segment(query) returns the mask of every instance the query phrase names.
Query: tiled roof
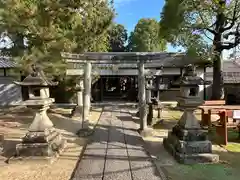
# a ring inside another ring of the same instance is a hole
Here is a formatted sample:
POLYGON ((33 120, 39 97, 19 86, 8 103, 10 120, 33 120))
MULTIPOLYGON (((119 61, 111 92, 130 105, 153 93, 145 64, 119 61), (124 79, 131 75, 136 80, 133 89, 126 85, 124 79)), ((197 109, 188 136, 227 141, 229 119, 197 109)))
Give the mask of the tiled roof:
MULTIPOLYGON (((223 77, 225 85, 226 84, 240 84, 240 72, 223 72, 223 77)), ((213 73, 211 72, 207 72, 205 73, 206 77, 206 80, 212 80, 213 76, 213 73)))
POLYGON ((0 68, 12 68, 16 67, 16 64, 9 59, 10 58, 4 57, 0 57, 0 68))
POLYGON ((224 77, 223 75, 224 79, 224 83, 227 84, 239 84, 240 82, 240 72, 224 72, 224 77))
MULTIPOLYGON (((229 61, 223 61, 223 73, 224 83, 227 84, 236 84, 240 83, 240 65, 237 61, 231 60, 227 60, 229 61)), ((206 71, 208 72, 205 73, 206 77, 206 80, 211 80, 212 82, 213 76, 212 68, 206 71)))

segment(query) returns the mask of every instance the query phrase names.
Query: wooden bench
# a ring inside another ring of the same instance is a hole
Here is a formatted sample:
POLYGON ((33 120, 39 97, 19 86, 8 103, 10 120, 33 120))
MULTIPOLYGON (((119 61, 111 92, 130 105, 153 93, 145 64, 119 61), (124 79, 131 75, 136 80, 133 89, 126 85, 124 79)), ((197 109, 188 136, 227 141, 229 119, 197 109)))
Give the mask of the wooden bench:
POLYGON ((205 110, 204 105, 205 107, 212 106, 222 106, 226 104, 225 100, 208 100, 210 101, 205 101, 203 105, 201 107, 201 123, 200 121, 201 126, 209 126, 207 127, 211 126, 211 122, 212 116, 213 115, 215 116, 214 120, 219 119, 219 118, 218 114, 221 109, 210 109, 206 110, 207 108, 205 110))
MULTIPOLYGON (((239 137, 240 139, 240 117, 236 117, 238 118, 237 120, 234 116, 234 112, 238 112, 236 110, 223 110, 219 112, 220 119, 216 122, 212 124, 216 129, 216 133, 222 138, 222 141, 224 145, 227 145, 228 141, 228 129, 237 129, 239 134, 238 138, 239 137)), ((239 109, 238 111, 239 114, 239 109)))

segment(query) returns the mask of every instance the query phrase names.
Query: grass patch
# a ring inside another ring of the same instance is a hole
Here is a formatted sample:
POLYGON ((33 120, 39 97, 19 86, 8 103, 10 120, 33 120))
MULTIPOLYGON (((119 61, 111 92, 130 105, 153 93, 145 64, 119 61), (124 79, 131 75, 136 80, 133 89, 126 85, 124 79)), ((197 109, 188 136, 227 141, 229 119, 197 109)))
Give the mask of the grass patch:
POLYGON ((167 171, 167 176, 169 180, 177 180, 179 179, 190 180, 235 180, 239 179, 240 175, 239 166, 237 167, 233 167, 228 165, 222 164, 205 164, 185 165, 180 164, 178 165, 164 167, 164 170, 167 171))
POLYGON ((237 152, 240 153, 240 143, 229 143, 225 148, 229 151, 233 152, 237 152))
MULTIPOLYGON (((175 164, 168 166, 162 166, 163 170, 164 170, 166 175, 169 180, 181 180, 179 179, 188 180, 238 180, 240 176, 240 142, 236 142, 238 138, 238 133, 234 130, 229 130, 228 134, 229 144, 224 147, 227 151, 222 150, 224 149, 218 148, 220 149, 213 152, 220 155, 220 162, 222 163, 216 164, 199 164, 191 165, 175 164)), ((161 129, 166 129, 171 130, 171 129, 181 117, 183 113, 182 111, 170 109, 165 109, 162 115, 162 119, 164 119, 164 123, 156 124, 154 128, 157 132, 161 132, 161 129)), ((217 148, 217 136, 213 128, 209 135, 210 139, 217 148)), ((201 111, 194 111, 195 115, 198 120, 202 119, 201 118, 201 111)))

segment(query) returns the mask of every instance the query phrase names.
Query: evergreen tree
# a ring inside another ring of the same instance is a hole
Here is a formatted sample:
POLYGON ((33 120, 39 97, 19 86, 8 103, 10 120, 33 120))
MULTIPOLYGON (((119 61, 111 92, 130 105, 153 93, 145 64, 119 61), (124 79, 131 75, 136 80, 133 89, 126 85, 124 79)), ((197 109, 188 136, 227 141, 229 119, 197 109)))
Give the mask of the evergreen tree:
POLYGON ((154 19, 146 18, 142 18, 144 19, 140 19, 135 27, 134 31, 130 34, 128 46, 128 51, 141 52, 147 52, 160 51, 164 51, 166 48, 166 41, 162 39, 158 38, 160 37, 159 34, 160 33, 159 28, 158 22, 154 19))
POLYGON ((128 38, 127 31, 123 25, 119 24, 112 24, 114 25, 110 28, 109 33, 109 41, 110 47, 109 51, 112 52, 123 52, 125 51, 125 47, 127 39, 128 38))
POLYGON ((2 47, 2 52, 12 57, 18 64, 20 69, 25 72, 28 71, 31 64, 36 63, 42 66, 46 72, 56 75, 64 73, 65 64, 61 57, 61 52, 75 52, 80 53, 84 51, 103 51, 108 49, 107 32, 108 27, 112 24, 112 20, 114 16, 113 8, 111 6, 107 1, 89 0, 70 0, 66 1, 58 0, 53 1, 51 0, 0 0, 0 18, 2 38, 7 37, 11 40, 11 47, 2 47))

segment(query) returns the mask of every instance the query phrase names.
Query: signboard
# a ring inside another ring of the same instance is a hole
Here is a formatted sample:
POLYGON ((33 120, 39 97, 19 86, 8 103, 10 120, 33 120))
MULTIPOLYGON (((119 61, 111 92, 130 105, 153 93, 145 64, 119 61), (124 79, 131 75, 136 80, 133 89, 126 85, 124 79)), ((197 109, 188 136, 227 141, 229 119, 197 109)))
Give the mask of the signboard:
POLYGON ((240 119, 240 110, 234 110, 233 113, 233 119, 240 119))

